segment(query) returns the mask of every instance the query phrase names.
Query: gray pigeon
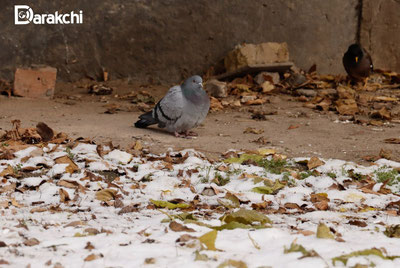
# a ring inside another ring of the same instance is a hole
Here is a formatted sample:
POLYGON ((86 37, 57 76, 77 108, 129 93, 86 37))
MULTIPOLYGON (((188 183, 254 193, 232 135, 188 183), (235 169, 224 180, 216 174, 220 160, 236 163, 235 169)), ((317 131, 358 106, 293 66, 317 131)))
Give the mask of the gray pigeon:
POLYGON ((135 127, 140 128, 145 128, 156 123, 161 128, 166 128, 167 131, 172 132, 178 137, 196 136, 197 134, 189 130, 199 125, 205 118, 209 110, 210 102, 208 95, 203 89, 202 84, 202 78, 198 74, 185 80, 182 85, 170 88, 166 95, 157 103, 153 110, 139 116, 139 120, 135 123, 135 127))

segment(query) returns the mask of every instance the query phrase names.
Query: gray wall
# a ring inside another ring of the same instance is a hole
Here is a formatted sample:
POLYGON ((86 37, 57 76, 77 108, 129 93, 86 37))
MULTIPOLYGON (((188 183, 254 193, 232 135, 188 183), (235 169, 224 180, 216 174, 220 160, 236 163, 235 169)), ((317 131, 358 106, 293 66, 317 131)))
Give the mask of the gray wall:
MULTIPOLYGON (((47 64, 58 68, 58 79, 72 81, 86 77, 99 78, 104 67, 110 74, 111 78, 130 78, 145 81, 175 82, 190 74, 203 72, 222 57, 237 44, 242 42, 253 43, 272 41, 288 43, 291 58, 299 67, 307 69, 315 62, 320 73, 344 73, 341 58, 348 45, 356 40, 359 14, 358 5, 361 0, 187 0, 137 0, 127 1, 119 0, 89 1, 65 0, 51 1, 45 0, 3 1, 0 13, 0 77, 11 81, 16 67, 33 64, 47 64), (30 5, 36 13, 60 11, 65 12, 82 9, 84 13, 84 25, 14 25, 14 12, 13 7, 17 2, 30 5)), ((372 57, 380 57, 381 53, 374 49, 379 47, 379 40, 374 39, 382 30, 372 19, 369 25, 362 28, 372 28, 368 35, 362 34, 362 39, 372 50, 372 57)), ((394 9, 400 10, 398 2, 392 0, 380 0, 381 4, 387 6, 388 12, 392 12, 394 19, 398 18, 394 9), (385 2, 391 2, 392 7, 385 2)), ((368 6, 373 6, 373 0, 365 1, 363 14, 368 14, 368 6)), ((386 27, 391 27, 383 20, 378 21, 386 27)), ((375 62, 384 65, 389 63, 385 60, 375 62)), ((399 67, 397 63, 388 66, 395 68, 399 67)), ((374 13, 370 17, 381 16, 374 13)))

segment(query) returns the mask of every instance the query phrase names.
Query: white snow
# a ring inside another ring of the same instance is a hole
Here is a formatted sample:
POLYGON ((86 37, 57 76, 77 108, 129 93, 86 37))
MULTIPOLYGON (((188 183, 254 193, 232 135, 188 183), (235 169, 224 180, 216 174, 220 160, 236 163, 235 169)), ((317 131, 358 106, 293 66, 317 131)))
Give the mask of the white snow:
MULTIPOLYGON (((322 159, 326 163, 316 169, 321 175, 314 174, 302 180, 283 174, 275 174, 258 166, 225 163, 221 162, 210 163, 203 155, 193 150, 181 151, 180 155, 188 158, 178 164, 172 164, 172 170, 161 160, 149 161, 145 156, 133 158, 132 154, 119 150, 113 150, 102 158, 97 154, 96 145, 82 143, 70 150, 62 145, 53 152, 55 144, 43 149, 43 156, 29 156, 36 147, 32 146, 15 153, 17 159, 1 161, 0 172, 9 165, 16 166, 23 157, 31 157, 21 166, 42 167, 26 176, 5 178, 0 185, 0 241, 7 245, 0 248, 0 260, 10 263, 4 267, 53 267, 57 262, 65 267, 216 267, 227 260, 244 261, 248 267, 333 267, 332 258, 355 251, 382 247, 388 256, 399 255, 400 239, 388 237, 383 233, 388 225, 400 224, 400 217, 386 207, 391 203, 400 201, 397 183, 388 186, 379 181, 373 186, 371 191, 378 192, 387 186, 393 193, 364 193, 357 183, 346 185, 344 190, 331 187, 353 181, 348 174, 349 170, 367 176, 377 181, 377 172, 390 171, 390 167, 400 167, 400 163, 380 159, 373 165, 367 167, 340 160, 322 159), (248 201, 240 204, 241 208, 252 209, 252 205, 267 202, 266 208, 259 210, 271 219, 273 227, 262 229, 238 229, 218 231, 215 243, 216 251, 202 249, 197 238, 211 231, 210 228, 176 219, 175 221, 195 230, 194 232, 175 232, 169 226, 169 217, 185 212, 192 213, 202 223, 217 226, 223 224, 220 219, 224 213, 238 209, 224 209, 219 202, 228 192, 248 201), (255 187, 264 185, 262 180, 255 185, 254 177, 283 182, 289 178, 288 185, 274 194, 264 195, 251 191, 255 187), (186 211, 154 207, 149 199, 168 201, 178 199, 196 206, 186 211), (98 199, 95 194, 104 189, 115 189, 123 207, 137 208, 120 215, 121 208, 113 198, 105 202, 98 199), (314 250, 321 256, 302 258, 301 252, 283 253, 293 241, 309 250, 314 250), (316 193, 327 193, 329 209, 325 211, 316 209, 309 197, 316 193), (54 159, 68 154, 81 169, 73 174, 66 173, 67 164, 55 164, 54 159), (320 223, 324 223, 336 232, 336 240, 317 238, 315 234, 320 223), (103 171, 115 174, 116 178, 112 183, 104 178, 103 171), (195 237, 185 242, 176 242, 184 233, 195 237), (40 244, 29 246, 23 243, 32 238, 36 238, 40 244), (204 188, 211 188, 218 192, 211 196, 203 194, 204 188), (226 180, 226 184, 220 185, 214 180, 218 174, 226 180), (302 210, 283 208, 288 203, 297 204, 302 210), (68 194, 70 201, 60 202, 60 192, 68 194), (349 225, 350 220, 365 222, 366 226, 349 225), (197 254, 205 254, 209 260, 195 260, 197 254), (98 255, 97 259, 84 261, 92 254, 98 255), (15 182, 17 190, 6 190, 15 182), (88 176, 86 170, 94 173, 97 177, 88 176), (60 185, 60 180, 68 181, 60 185)), ((400 267, 400 259, 389 260, 370 255, 350 258, 346 266, 351 267, 358 263, 378 267, 400 267)), ((177 156, 178 152, 168 151, 171 157, 177 156)), ((293 162, 310 158, 296 158, 293 162)), ((335 266, 344 267, 340 261, 335 266)))

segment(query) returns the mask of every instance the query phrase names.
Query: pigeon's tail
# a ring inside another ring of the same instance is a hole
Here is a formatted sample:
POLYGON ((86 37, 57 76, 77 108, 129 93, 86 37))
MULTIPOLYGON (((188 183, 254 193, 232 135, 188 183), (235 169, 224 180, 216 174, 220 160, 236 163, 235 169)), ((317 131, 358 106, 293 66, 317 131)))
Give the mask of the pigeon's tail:
POLYGON ((152 117, 152 111, 150 111, 146 113, 139 116, 139 120, 135 123, 135 127, 140 128, 146 128, 146 127, 151 125, 159 123, 158 122, 158 120, 152 117))

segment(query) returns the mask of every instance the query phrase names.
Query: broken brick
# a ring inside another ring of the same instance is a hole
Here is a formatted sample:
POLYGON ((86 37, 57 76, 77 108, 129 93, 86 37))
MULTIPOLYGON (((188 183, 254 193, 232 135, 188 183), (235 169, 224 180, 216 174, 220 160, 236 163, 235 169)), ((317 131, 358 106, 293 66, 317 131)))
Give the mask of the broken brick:
POLYGON ((34 98, 49 98, 53 97, 54 93, 57 73, 57 69, 49 66, 42 67, 22 68, 17 68, 15 73, 14 82, 14 95, 23 97, 34 98))

